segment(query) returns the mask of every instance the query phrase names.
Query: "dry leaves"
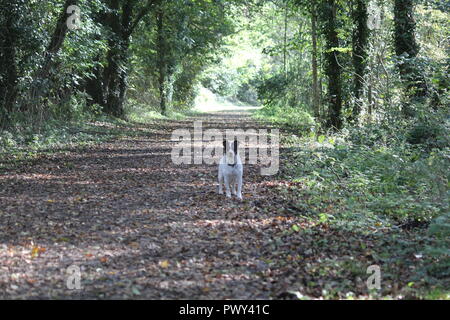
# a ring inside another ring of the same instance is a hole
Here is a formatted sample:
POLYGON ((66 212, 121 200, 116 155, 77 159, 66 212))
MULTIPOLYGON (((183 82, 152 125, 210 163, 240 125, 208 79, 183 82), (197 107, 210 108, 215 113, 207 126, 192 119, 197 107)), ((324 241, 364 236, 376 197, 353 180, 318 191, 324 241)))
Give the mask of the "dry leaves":
MULTIPOLYGON (((305 220, 302 215, 306 209, 299 207, 291 195, 280 192, 280 187, 287 188, 297 185, 272 177, 262 177, 258 166, 244 166, 244 202, 229 200, 217 194, 217 167, 204 165, 173 165, 170 156, 171 146, 170 133, 175 129, 193 126, 190 120, 126 128, 130 135, 120 140, 43 156, 31 164, 26 164, 0 176, 0 298, 127 298, 140 297, 152 299, 262 299, 303 296, 320 297, 326 287, 344 293, 350 289, 357 295, 368 294, 365 285, 365 267, 381 260, 375 247, 382 248, 381 240, 354 233, 336 231, 314 220, 305 220), (82 291, 68 290, 67 285, 67 268, 73 265, 80 267, 82 291)), ((238 113, 203 116, 203 128, 258 128, 258 124, 238 113)), ((296 202, 302 196, 295 191, 296 202)))

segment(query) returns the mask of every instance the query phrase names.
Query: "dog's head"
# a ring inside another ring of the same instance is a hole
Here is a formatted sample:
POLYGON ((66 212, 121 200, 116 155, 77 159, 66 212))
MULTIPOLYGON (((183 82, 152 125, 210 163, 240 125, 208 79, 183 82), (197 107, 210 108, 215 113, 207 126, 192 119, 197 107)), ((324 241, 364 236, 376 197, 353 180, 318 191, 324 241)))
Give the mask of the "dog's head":
POLYGON ((234 141, 235 142, 227 142, 225 139, 223 142, 224 151, 226 156, 226 160, 228 165, 235 165, 237 161, 238 149, 238 142, 236 138, 234 141))

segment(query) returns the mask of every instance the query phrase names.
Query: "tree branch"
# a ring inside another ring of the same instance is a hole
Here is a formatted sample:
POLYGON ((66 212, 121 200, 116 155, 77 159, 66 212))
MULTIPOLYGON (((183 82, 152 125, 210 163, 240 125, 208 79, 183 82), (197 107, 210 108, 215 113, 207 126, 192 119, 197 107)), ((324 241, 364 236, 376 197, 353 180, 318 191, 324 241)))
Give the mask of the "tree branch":
POLYGON ((141 10, 132 23, 127 33, 128 36, 132 36, 131 35, 139 23, 150 11, 154 5, 158 4, 163 0, 148 0, 148 1, 145 7, 141 10))

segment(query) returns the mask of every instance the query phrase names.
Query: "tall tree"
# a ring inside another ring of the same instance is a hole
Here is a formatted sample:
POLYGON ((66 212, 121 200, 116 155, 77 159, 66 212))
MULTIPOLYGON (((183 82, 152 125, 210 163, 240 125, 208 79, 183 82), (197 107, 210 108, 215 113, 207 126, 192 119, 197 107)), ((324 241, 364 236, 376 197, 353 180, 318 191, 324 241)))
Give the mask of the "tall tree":
POLYGON ((17 55, 17 42, 19 34, 17 23, 21 14, 20 5, 23 1, 19 0, 10 0, 4 2, 0 8, 0 16, 1 22, 0 31, 0 65, 2 66, 0 69, 0 116, 2 120, 5 119, 12 110, 17 96, 18 74, 16 57, 17 55))
POLYGON ((361 103, 360 99, 363 93, 364 83, 364 76, 367 66, 367 48, 369 37, 368 19, 367 0, 355 0, 356 5, 353 11, 353 19, 354 25, 352 41, 353 49, 354 82, 354 91, 355 101, 352 114, 350 118, 354 121, 357 121, 361 110, 361 103))
POLYGON ((181 84, 186 80, 182 78, 191 71, 200 72, 203 66, 208 63, 208 58, 220 46, 223 38, 231 32, 228 17, 228 10, 224 3, 218 1, 200 0, 187 3, 183 0, 162 1, 155 11, 156 27, 155 34, 156 67, 158 86, 160 110, 164 114, 170 110, 174 103, 173 98, 178 96, 185 89, 192 86, 195 76, 190 80, 190 84, 181 84))
POLYGON ((288 17, 289 5, 288 1, 285 2, 284 13, 284 23, 283 42, 283 72, 286 79, 287 77, 287 42, 288 17))
POLYGON ((169 87, 168 83, 168 78, 169 60, 168 56, 169 54, 169 50, 167 40, 167 36, 165 33, 165 14, 164 9, 161 4, 156 12, 157 30, 157 47, 158 73, 159 75, 158 80, 160 99, 160 109, 162 114, 166 116, 167 110, 167 99, 169 87))
POLYGON ((40 97, 45 97, 48 93, 50 86, 46 83, 51 75, 56 73, 55 58, 63 46, 67 34, 69 29, 67 24, 67 20, 69 16, 67 12, 69 7, 73 5, 78 5, 79 0, 65 0, 61 10, 53 33, 44 53, 44 60, 42 65, 34 76, 34 79, 30 93, 31 97, 29 102, 32 104, 40 104, 40 97))
MULTIPOLYGON (((417 57, 420 49, 415 37, 415 31, 416 23, 414 17, 414 0, 395 0, 394 11, 394 16, 395 30, 394 35, 395 51, 397 56, 400 57, 398 65, 401 77, 407 85, 407 91, 411 97, 423 97, 427 95, 427 89, 425 80, 416 64, 415 58, 417 57)), ((405 115, 410 115, 411 110, 406 104, 403 111, 405 115)))
POLYGON ((318 21, 317 12, 317 0, 313 0, 311 4, 311 27, 312 49, 312 73, 313 81, 312 86, 313 92, 312 97, 314 114, 317 119, 321 118, 320 117, 320 96, 318 78, 318 61, 317 57, 318 53, 317 42, 318 38, 317 33, 317 19, 318 21))
POLYGON ((325 58, 326 56, 326 63, 325 72, 328 78, 328 100, 329 106, 328 111, 327 128, 341 129, 343 124, 341 115, 342 111, 342 89, 341 78, 342 68, 338 61, 339 55, 339 41, 337 27, 337 5, 336 0, 326 0, 324 5, 325 27, 326 51, 325 58))
POLYGON ((112 0, 103 2, 108 10, 104 13, 99 14, 97 17, 98 22, 107 30, 108 38, 108 50, 106 56, 106 67, 100 71, 97 63, 92 72, 95 75, 96 81, 102 84, 91 86, 93 79, 86 79, 87 89, 94 102, 99 104, 103 107, 103 111, 111 115, 118 117, 124 117, 124 108, 125 96, 127 88, 128 62, 128 57, 131 37, 137 26, 142 19, 153 10, 156 4, 162 0, 148 0, 143 3, 137 0, 112 0))

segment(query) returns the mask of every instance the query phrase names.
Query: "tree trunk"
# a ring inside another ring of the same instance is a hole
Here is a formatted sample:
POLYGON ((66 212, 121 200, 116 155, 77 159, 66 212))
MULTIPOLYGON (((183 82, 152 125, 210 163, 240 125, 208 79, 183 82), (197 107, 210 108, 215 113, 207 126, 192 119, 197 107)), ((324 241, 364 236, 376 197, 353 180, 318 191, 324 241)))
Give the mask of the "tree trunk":
POLYGON ((124 117, 124 106, 127 87, 128 65, 128 53, 130 45, 130 37, 138 24, 153 8, 156 3, 160 2, 160 0, 148 0, 143 8, 136 12, 137 1, 131 0, 108 0, 108 6, 112 12, 101 19, 103 24, 111 30, 113 35, 108 42, 107 66, 103 73, 103 90, 105 101, 103 111, 108 114, 118 117, 124 117))
POLYGON ((122 73, 120 69, 126 67, 123 64, 123 50, 126 50, 123 36, 123 32, 121 23, 120 2, 119 0, 111 0, 109 7, 112 12, 106 18, 106 24, 111 30, 113 35, 108 41, 109 50, 107 54, 107 66, 104 71, 103 81, 103 89, 105 96, 105 103, 102 110, 107 114, 118 117, 123 117, 123 105, 120 99, 119 83, 121 74, 122 73))
POLYGON ((327 127, 337 130, 342 128, 342 121, 341 117, 342 103, 341 72, 341 67, 338 62, 338 51, 334 49, 339 47, 339 42, 336 23, 336 5, 335 0, 327 0, 325 6, 327 20, 326 23, 326 33, 325 35, 327 43, 326 49, 326 72, 328 79, 328 95, 329 103, 327 127))
POLYGON ((368 22, 367 1, 365 0, 356 0, 356 8, 353 13, 354 28, 353 35, 353 52, 354 80, 354 88, 355 102, 353 108, 353 112, 350 120, 357 122, 361 111, 361 98, 363 93, 364 83, 364 76, 367 66, 367 48, 369 36, 368 22))
POLYGON ((95 65, 93 71, 94 77, 85 79, 85 90, 91 98, 89 101, 90 104, 97 104, 101 106, 105 106, 105 98, 103 89, 103 85, 102 70, 100 66, 100 61, 101 57, 99 54, 95 59, 95 65))
POLYGON ((59 17, 54 31, 48 46, 44 54, 44 61, 42 66, 37 73, 34 79, 30 93, 31 97, 30 103, 34 105, 38 104, 40 99, 48 94, 49 85, 46 82, 55 68, 55 61, 54 59, 62 47, 68 31, 67 21, 68 17, 67 10, 69 6, 78 4, 79 0, 66 0, 59 17))
POLYGON ((287 78, 287 37, 288 17, 288 3, 286 2, 285 6, 284 25, 284 35, 283 54, 283 72, 286 80, 287 78))
POLYGON ((166 55, 167 51, 166 41, 164 31, 164 11, 160 7, 156 14, 157 26, 157 41, 158 69, 159 75, 158 79, 159 83, 160 103, 160 109, 162 114, 166 116, 167 110, 167 88, 166 84, 167 80, 167 72, 168 66, 167 59, 166 55))
MULTIPOLYGON (((414 4, 413 0, 395 0, 394 11, 395 34, 394 35, 395 49, 396 55, 404 57, 400 62, 398 66, 402 80, 407 84, 408 95, 412 98, 419 98, 427 95, 427 89, 425 80, 414 60, 417 56, 419 51, 419 46, 416 41, 415 36, 415 26, 416 26, 413 13, 414 9, 414 4)), ((412 111, 408 105, 404 105, 403 112, 405 116, 411 116, 412 111)))
POLYGON ((128 54, 130 43, 134 2, 129 0, 124 1, 110 0, 111 7, 115 12, 108 17, 108 24, 111 28, 115 36, 109 40, 109 50, 107 58, 108 66, 105 71, 105 82, 104 86, 106 94, 106 98, 104 111, 109 114, 121 118, 124 116, 124 106, 127 87, 128 63, 128 54), (122 6, 119 5, 122 1, 122 6), (119 12, 121 8, 121 13, 119 12))
MULTIPOLYGON (((5 26, 4 27, 5 32, 0 37, 0 65, 2 66, 2 70, 0 70, 0 113, 6 117, 9 113, 13 111, 17 95, 18 75, 16 57, 16 37, 14 33, 14 24, 18 19, 15 8, 9 8, 7 17, 5 26)), ((0 125, 4 125, 4 123, 0 123, 0 125)))
POLYGON ((318 73, 317 50, 317 12, 316 3, 314 0, 312 6, 311 19, 312 53, 312 71, 313 83, 312 85, 313 93, 312 97, 314 114, 316 119, 320 119, 319 85, 318 82, 318 73))
POLYGON ((372 122, 373 114, 373 97, 372 90, 373 92, 372 85, 372 79, 369 79, 370 82, 368 86, 368 123, 370 123, 372 122))
POLYGON ((128 39, 121 39, 115 43, 116 48, 110 50, 108 57, 108 66, 106 76, 107 81, 105 86, 107 94, 104 108, 104 112, 113 116, 120 118, 124 116, 124 102, 126 87, 127 67, 127 56, 129 44, 128 39))

